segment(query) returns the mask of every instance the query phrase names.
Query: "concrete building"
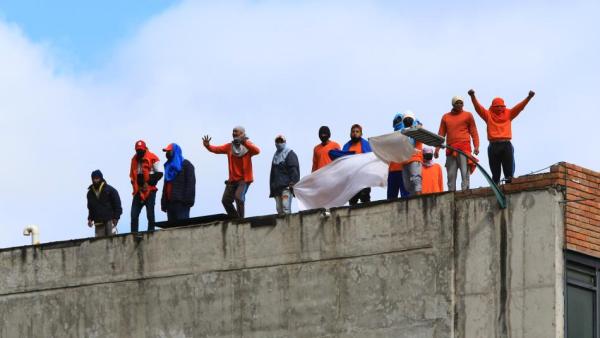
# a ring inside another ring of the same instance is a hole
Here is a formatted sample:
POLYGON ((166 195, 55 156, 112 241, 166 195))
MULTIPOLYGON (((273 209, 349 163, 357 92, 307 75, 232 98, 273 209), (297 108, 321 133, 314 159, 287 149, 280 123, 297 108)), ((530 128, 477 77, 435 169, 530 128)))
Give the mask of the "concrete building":
POLYGON ((520 177, 504 187, 508 207, 501 210, 489 189, 421 196, 416 198, 333 209, 329 212, 314 210, 284 217, 266 216, 234 221, 220 221, 159 231, 137 239, 130 234, 101 239, 84 239, 0 250, 0 337, 409 337, 598 337, 598 280, 600 268, 600 174, 564 162, 552 167, 550 173, 520 177))

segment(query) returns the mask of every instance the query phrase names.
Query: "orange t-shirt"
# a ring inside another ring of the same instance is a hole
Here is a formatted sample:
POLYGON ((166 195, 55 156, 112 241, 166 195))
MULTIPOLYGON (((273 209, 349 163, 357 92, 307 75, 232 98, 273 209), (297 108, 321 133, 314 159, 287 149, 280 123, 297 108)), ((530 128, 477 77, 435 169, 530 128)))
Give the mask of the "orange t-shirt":
POLYGON ((332 162, 331 158, 329 156, 329 150, 340 150, 340 145, 334 141, 330 141, 325 145, 319 144, 314 147, 312 172, 313 172, 323 167, 332 162))
POLYGON ((462 111, 458 113, 449 112, 443 115, 438 132, 439 135, 446 137, 446 143, 451 146, 456 144, 465 142, 470 144, 472 137, 474 148, 479 149, 479 137, 476 125, 472 114, 466 111, 462 111))
POLYGON ((353 152, 356 154, 360 154, 363 152, 362 149, 362 144, 361 142, 357 142, 353 144, 348 148, 348 151, 353 152))
POLYGON ((443 192, 443 181, 442 170, 440 164, 434 163, 431 167, 422 166, 422 194, 432 193, 436 193, 443 192))

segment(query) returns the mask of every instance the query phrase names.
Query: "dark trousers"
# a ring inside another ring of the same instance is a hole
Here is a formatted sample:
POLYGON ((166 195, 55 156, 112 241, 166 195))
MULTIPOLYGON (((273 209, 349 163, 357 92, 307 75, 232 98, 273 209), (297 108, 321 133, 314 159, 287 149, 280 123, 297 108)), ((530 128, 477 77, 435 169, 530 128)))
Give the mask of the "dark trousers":
POLYGON ((139 216, 143 207, 146 206, 146 212, 148 223, 148 231, 155 231, 155 217, 154 210, 156 195, 156 191, 154 191, 149 194, 147 201, 142 201, 138 193, 133 197, 131 211, 131 233, 138 233, 139 223, 139 216))
POLYGON ((226 182, 226 186, 223 195, 222 199, 222 203, 227 213, 230 217, 239 218, 244 218, 245 210, 245 196, 250 184, 243 181, 236 182, 226 182), (234 201, 238 210, 233 206, 234 201))
POLYGON ((179 202, 168 202, 167 207, 167 213, 168 221, 172 221, 179 220, 188 219, 190 214, 190 207, 185 206, 183 203, 179 202))
POLYGON ((489 166, 492 173, 492 178, 496 185, 500 183, 501 170, 503 171, 506 182, 509 184, 513 177, 515 169, 514 156, 514 149, 510 141, 499 141, 497 142, 491 141, 488 147, 489 166))
POLYGON ((361 203, 370 202, 370 196, 371 188, 365 188, 360 191, 354 196, 351 198, 349 202, 350 206, 357 205, 359 201, 359 199, 361 203))
POLYGON ((403 171, 393 171, 388 173, 387 197, 388 200, 397 199, 399 193, 402 198, 409 197, 409 192, 404 188, 403 171))

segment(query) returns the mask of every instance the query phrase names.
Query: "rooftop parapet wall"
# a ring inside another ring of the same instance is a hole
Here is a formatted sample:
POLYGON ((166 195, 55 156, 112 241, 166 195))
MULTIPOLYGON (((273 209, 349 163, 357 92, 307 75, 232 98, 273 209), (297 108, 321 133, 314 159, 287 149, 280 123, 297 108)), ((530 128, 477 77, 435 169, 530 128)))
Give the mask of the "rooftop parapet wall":
POLYGON ((562 193, 553 188, 508 194, 506 209, 500 210, 493 196, 464 196, 448 193, 332 210, 330 216, 319 210, 277 218, 274 225, 253 226, 250 220, 219 222, 155 232, 137 240, 131 234, 101 239, 88 239, 0 251, 0 337, 370 337, 560 337, 562 330, 562 250, 563 236, 562 193))

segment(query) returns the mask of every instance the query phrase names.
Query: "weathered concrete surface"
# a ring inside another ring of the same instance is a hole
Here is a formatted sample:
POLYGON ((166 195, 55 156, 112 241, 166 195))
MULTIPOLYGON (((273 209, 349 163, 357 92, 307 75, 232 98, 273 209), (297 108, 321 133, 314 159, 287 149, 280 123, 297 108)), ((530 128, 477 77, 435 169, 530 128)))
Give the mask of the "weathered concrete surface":
POLYGON ((546 191, 509 195, 509 211, 500 212, 492 198, 456 199, 452 193, 356 208, 334 209, 329 217, 317 212, 278 218, 276 226, 251 227, 249 223, 221 222, 210 225, 160 231, 136 241, 131 235, 98 240, 89 239, 63 244, 0 250, 0 337, 432 337, 555 337, 548 332, 559 332, 561 311, 557 304, 562 267, 558 265, 562 243, 557 237, 562 226, 556 194, 546 191))
POLYGON ((455 272, 456 298, 456 337, 564 337, 563 287, 564 273, 563 261, 564 229, 562 207, 559 202, 564 198, 562 194, 551 189, 508 195, 508 208, 499 211, 493 198, 475 198, 456 201, 455 272))

